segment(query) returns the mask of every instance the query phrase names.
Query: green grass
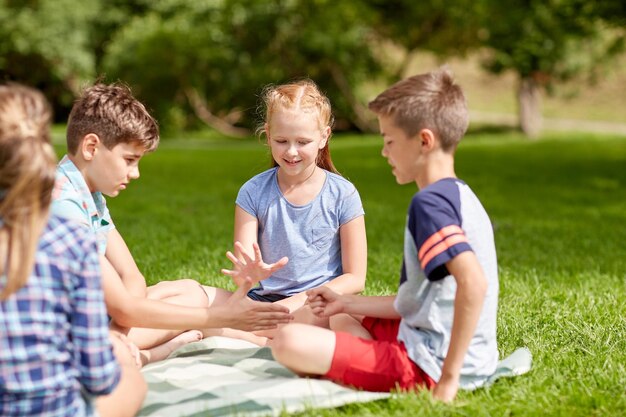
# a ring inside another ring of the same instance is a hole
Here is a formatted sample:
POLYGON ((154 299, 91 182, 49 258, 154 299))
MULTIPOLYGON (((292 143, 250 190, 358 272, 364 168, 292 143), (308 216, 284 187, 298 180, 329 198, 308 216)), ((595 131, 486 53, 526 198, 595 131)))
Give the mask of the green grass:
MULTIPOLYGON (((528 346, 535 357, 532 371, 524 376, 500 381, 490 388, 461 393, 453 405, 434 403, 426 393, 398 395, 389 400, 307 412, 305 416, 390 416, 423 415, 503 416, 519 415, 594 416, 622 415, 626 407, 626 257, 624 251, 626 236, 626 139, 617 137, 551 136, 535 142, 523 141, 518 134, 471 134, 457 151, 457 174, 471 185, 483 202, 494 223, 499 260, 501 289, 497 339, 502 357, 520 346, 528 346)), ((231 247, 234 201, 238 188, 244 181, 269 166, 266 148, 253 141, 165 141, 159 150, 141 162, 142 177, 109 204, 114 219, 149 282, 190 276, 203 283, 231 288, 230 281, 219 274, 220 268, 230 265, 223 253, 231 247)), ((332 147, 335 164, 359 188, 365 209, 369 249, 367 294, 394 294, 398 282, 406 208, 416 187, 396 185, 385 160, 380 155, 380 139, 373 136, 347 136, 335 138, 332 147)))

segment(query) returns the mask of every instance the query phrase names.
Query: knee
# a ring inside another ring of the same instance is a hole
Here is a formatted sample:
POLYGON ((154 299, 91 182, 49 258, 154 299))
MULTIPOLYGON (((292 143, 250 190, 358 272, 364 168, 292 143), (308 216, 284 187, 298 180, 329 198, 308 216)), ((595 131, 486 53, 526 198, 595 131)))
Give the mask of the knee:
POLYGON ((202 305, 200 306, 207 307, 208 305, 208 297, 202 285, 198 282, 192 279, 180 279, 181 287, 185 293, 198 299, 196 301, 202 305))
POLYGON ((289 362, 289 358, 298 354, 299 346, 299 337, 301 324, 288 324, 282 327, 277 333, 271 343, 272 353, 276 360, 284 364, 289 362))

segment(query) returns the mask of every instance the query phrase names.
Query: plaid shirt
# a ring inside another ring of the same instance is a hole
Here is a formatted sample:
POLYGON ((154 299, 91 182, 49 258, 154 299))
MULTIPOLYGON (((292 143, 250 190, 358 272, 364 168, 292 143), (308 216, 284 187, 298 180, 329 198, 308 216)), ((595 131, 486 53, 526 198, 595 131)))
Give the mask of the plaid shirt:
MULTIPOLYGON (((110 393, 119 382, 120 368, 114 357, 108 334, 108 323, 94 236, 79 225, 51 216, 39 242, 34 269, 25 286, 0 303, 0 416, 88 416, 93 414, 93 405, 85 397, 110 393)), ((6 284, 6 275, 0 275, 0 289, 6 284)))

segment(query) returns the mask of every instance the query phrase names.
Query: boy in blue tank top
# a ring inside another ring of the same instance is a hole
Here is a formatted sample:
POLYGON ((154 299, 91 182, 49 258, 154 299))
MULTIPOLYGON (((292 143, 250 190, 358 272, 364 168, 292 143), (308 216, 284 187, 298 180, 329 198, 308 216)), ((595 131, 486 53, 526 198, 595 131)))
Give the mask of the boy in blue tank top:
POLYGON ((274 340, 273 353, 278 361, 298 373, 320 375, 341 383, 373 391, 388 391, 394 389, 432 389, 435 398, 445 401, 454 399, 459 388, 471 388, 482 385, 495 370, 498 358, 496 342, 496 318, 498 294, 497 260, 491 223, 482 205, 467 184, 455 177, 454 153, 468 126, 468 111, 463 93, 447 69, 408 78, 392 86, 369 104, 369 108, 376 113, 383 139, 382 155, 387 159, 399 184, 415 183, 420 190, 411 200, 404 235, 404 256, 397 296, 367 297, 337 293, 326 287, 308 290, 308 303, 316 315, 330 318, 331 330, 295 323, 283 327, 274 340))

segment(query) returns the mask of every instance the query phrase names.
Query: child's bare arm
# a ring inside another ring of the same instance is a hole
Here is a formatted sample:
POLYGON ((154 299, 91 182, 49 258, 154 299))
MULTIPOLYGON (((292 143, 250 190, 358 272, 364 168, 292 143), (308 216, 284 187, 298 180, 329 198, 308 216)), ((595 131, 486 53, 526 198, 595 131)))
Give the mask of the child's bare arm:
MULTIPOLYGON (((234 242, 240 242, 247 251, 252 251, 253 243, 257 243, 258 227, 258 221, 256 217, 250 214, 237 205, 235 208, 234 231, 234 242)), ((235 254, 239 257, 239 253, 235 254)))
POLYGON ((102 284, 107 310, 109 314, 118 325, 126 327, 139 327, 159 329, 178 329, 182 330, 200 328, 227 327, 250 331, 255 330, 264 330, 276 328, 277 324, 286 323, 292 319, 286 308, 272 303, 264 303, 252 301, 245 296, 252 284, 248 282, 237 290, 227 301, 223 306, 217 306, 209 308, 187 307, 139 297, 135 297, 130 294, 118 278, 109 273, 103 267, 102 284))
POLYGON ((146 284, 145 279, 139 270, 126 244, 121 235, 115 228, 107 233, 107 245, 105 257, 105 261, 111 266, 131 295, 139 297, 146 297, 146 284))
POLYGON ((365 288, 365 284, 367 267, 367 243, 364 216, 360 216, 340 226, 340 230, 341 250, 343 274, 324 285, 336 292, 344 294, 355 294, 361 292, 365 288))
POLYGON ((329 317, 336 314, 343 313, 354 315, 360 315, 381 318, 396 319, 401 317, 394 308, 395 296, 364 296, 349 294, 339 294, 324 286, 307 291, 307 302, 315 314, 321 317, 329 317))
POLYGON ((482 269, 474 253, 469 250, 458 255, 446 263, 447 270, 455 277, 457 288, 454 307, 454 316, 449 349, 443 364, 441 379, 433 391, 433 397, 447 402, 454 399, 458 390, 460 373, 468 347, 474 334, 481 311, 487 290, 487 281, 482 269))

